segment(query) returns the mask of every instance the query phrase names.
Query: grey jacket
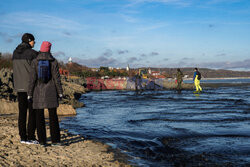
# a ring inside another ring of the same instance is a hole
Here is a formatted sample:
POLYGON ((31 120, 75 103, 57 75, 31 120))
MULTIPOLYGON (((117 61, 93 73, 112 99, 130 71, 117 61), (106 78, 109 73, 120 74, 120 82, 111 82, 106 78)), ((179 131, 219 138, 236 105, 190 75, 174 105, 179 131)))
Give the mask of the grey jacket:
POLYGON ((26 43, 20 43, 22 44, 18 45, 16 49, 14 50, 12 59, 13 61, 13 71, 14 89, 18 92, 27 92, 28 90, 28 86, 30 77, 31 65, 31 61, 35 58, 37 57, 38 52, 32 49, 30 45, 26 43))
POLYGON ((30 81, 29 85, 28 96, 32 96, 33 98, 33 107, 34 109, 55 108, 59 106, 58 100, 58 96, 59 94, 63 94, 63 91, 60 78, 58 63, 57 61, 50 53, 46 52, 40 52, 37 57, 37 58, 33 60, 31 64, 32 68, 32 71, 30 77, 30 81), (38 80, 38 61, 40 60, 48 60, 50 61, 51 73, 51 78, 47 83, 43 83, 39 81, 38 80))

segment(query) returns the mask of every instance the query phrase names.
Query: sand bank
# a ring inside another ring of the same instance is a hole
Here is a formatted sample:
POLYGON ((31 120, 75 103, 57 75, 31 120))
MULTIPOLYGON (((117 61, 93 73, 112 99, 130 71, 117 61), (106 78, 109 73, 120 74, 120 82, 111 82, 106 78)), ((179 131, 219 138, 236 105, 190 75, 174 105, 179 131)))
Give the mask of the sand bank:
MULTIPOLYGON (((119 161, 114 159, 116 155, 112 152, 110 147, 101 143, 92 141, 90 140, 86 140, 82 137, 78 135, 73 135, 69 133, 65 130, 61 130, 61 139, 65 146, 51 146, 45 147, 38 145, 34 145, 21 144, 19 140, 18 130, 17 123, 17 114, 0 114, 0 166, 6 167, 9 166, 51 166, 55 167, 64 166, 87 166, 85 167, 92 166, 110 166, 114 167, 123 166, 129 166, 122 162, 117 162, 119 161)), ((47 127, 48 145, 50 142, 49 128, 47 127)))

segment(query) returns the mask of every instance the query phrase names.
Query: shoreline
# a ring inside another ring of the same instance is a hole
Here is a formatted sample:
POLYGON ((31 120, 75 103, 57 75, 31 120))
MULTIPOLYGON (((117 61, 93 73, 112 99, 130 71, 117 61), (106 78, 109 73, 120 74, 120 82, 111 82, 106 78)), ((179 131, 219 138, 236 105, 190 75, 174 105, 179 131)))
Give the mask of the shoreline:
MULTIPOLYGON (((121 166, 128 167, 132 166, 128 164, 128 156, 106 144, 102 143, 98 141, 90 140, 86 139, 80 135, 76 135, 69 133, 67 129, 60 129, 61 137, 61 142, 66 145, 62 146, 49 146, 45 147, 35 144, 29 145, 25 144, 21 144, 18 133, 17 120, 18 114, 14 113, 7 114, 0 114, 0 125, 1 129, 0 138, 1 143, 0 148, 0 166, 66 166, 112 166, 119 167, 121 166)), ((49 129, 48 125, 46 125, 48 144, 51 144, 50 137, 49 129)))

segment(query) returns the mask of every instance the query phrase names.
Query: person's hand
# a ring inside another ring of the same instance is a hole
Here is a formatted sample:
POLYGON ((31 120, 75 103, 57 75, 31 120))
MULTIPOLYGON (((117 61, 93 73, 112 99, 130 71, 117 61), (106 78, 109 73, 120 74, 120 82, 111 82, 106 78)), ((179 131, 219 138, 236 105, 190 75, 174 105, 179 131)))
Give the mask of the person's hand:
POLYGON ((61 94, 59 94, 59 100, 62 101, 63 95, 61 94))
POLYGON ((30 104, 32 101, 32 96, 28 96, 27 99, 30 104))

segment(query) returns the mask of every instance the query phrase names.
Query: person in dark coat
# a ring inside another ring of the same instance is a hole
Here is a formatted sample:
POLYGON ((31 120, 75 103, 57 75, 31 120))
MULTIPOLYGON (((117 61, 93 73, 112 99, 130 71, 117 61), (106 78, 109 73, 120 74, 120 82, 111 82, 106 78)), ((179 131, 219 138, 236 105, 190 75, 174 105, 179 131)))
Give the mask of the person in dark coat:
POLYGON ((31 75, 29 86, 28 95, 28 99, 33 101, 33 108, 36 109, 37 128, 38 140, 41 145, 46 145, 46 132, 44 114, 44 109, 47 108, 49 112, 50 131, 51 137, 52 145, 58 145, 60 142, 60 130, 58 120, 57 112, 57 108, 59 105, 58 98, 62 98, 63 91, 61 83, 59 69, 57 60, 52 56, 50 52, 51 46, 51 42, 44 41, 41 46, 40 51, 36 59, 33 60, 31 65, 33 69, 31 75), (49 61, 50 76, 51 75, 47 82, 43 82, 39 80, 38 76, 39 70, 39 61, 49 61))
POLYGON ((21 143, 32 144, 36 144, 36 140, 35 135, 36 124, 35 113, 32 108, 32 103, 29 103, 27 99, 28 86, 30 77, 31 67, 31 61, 35 58, 37 57, 38 52, 32 49, 34 47, 35 43, 35 39, 33 35, 29 33, 25 33, 22 37, 22 43, 17 46, 13 53, 13 74, 14 88, 16 92, 17 90, 18 100, 18 107, 19 111, 18 122, 19 134, 21 139, 21 143), (27 110, 29 110, 28 125, 26 129, 27 110))
POLYGON ((178 67, 176 76, 177 84, 177 90, 180 91, 182 89, 181 85, 183 81, 183 76, 184 76, 181 70, 180 70, 178 67))

